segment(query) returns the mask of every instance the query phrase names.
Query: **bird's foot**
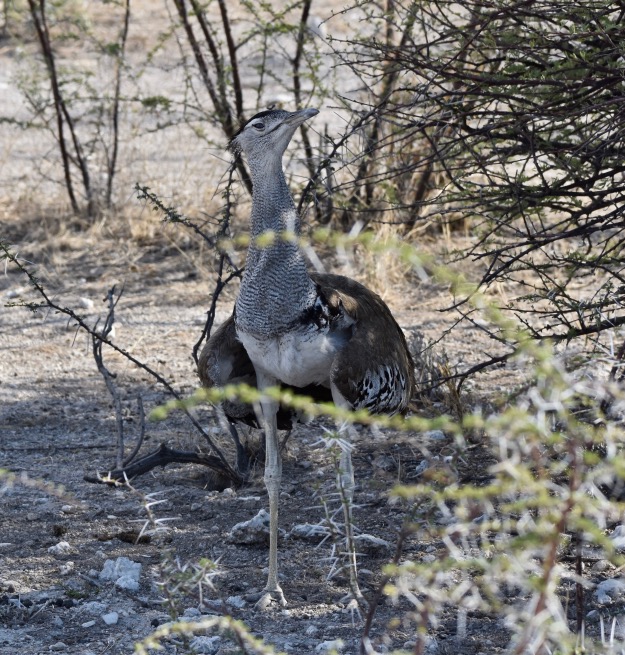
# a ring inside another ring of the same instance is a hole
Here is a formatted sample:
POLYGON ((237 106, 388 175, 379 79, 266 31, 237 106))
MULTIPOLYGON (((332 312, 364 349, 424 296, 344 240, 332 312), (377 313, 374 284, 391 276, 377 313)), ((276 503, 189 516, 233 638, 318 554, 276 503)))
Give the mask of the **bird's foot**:
POLYGON ((255 609, 262 611, 267 609, 276 603, 283 607, 284 607, 288 604, 280 587, 279 586, 271 589, 267 588, 262 592, 261 598, 255 603, 255 609))
POLYGON ((345 605, 345 608, 352 613, 352 618, 355 614, 362 621, 362 612, 366 613, 369 609, 369 604, 358 588, 356 593, 350 592, 339 601, 345 605))

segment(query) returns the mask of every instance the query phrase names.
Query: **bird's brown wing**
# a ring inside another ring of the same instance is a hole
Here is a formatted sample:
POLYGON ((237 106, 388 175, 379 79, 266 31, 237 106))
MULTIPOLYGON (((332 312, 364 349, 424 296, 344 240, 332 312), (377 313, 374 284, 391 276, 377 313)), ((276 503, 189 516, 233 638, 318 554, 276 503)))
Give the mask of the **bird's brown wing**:
MULTIPOLYGON (((203 386, 207 388, 223 386, 229 384, 245 383, 256 388, 257 382, 254 367, 244 347, 237 338, 233 314, 212 335, 202 349, 199 360, 198 373, 203 386)), ((227 416, 232 420, 245 423, 254 427, 259 427, 253 407, 246 403, 228 400, 221 404, 227 416)), ((311 397, 317 401, 331 401, 332 397, 329 389, 318 385, 309 385, 303 389, 284 386, 301 395, 311 397)), ((293 422, 300 418, 299 414, 287 407, 281 406, 277 418, 279 429, 291 429, 293 422)))
MULTIPOLYGON (((211 336, 204 346, 201 352, 198 365, 198 374, 203 386, 207 388, 220 387, 229 384, 243 383, 256 387, 256 374, 252 363, 243 345, 237 340, 234 319, 232 314, 211 336)), ((255 426, 257 421, 252 407, 246 403, 227 400, 222 405, 224 411, 229 418, 255 426)))
POLYGON ((394 413, 406 411, 415 388, 414 365, 404 334, 382 299, 363 285, 347 277, 329 274, 312 274, 312 278, 319 286, 331 308, 336 311, 342 309, 353 321, 352 336, 336 357, 331 370, 331 381, 343 398, 354 408, 365 408, 374 413, 394 413))

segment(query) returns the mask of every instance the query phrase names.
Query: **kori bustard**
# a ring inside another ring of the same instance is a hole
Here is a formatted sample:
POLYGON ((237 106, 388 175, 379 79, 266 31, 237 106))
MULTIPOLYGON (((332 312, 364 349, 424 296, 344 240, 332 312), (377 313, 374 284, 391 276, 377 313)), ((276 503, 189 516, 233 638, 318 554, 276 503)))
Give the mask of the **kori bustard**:
MULTIPOLYGON (((293 112, 270 110, 259 113, 249 120, 231 141, 231 150, 246 157, 252 181, 251 238, 243 278, 233 314, 209 339, 200 356, 199 373, 203 384, 208 387, 244 382, 255 385, 261 390, 278 385, 288 385, 318 398, 329 396, 337 406, 355 409, 365 408, 374 413, 392 414, 406 410, 414 388, 413 364, 403 333, 381 298, 359 283, 343 276, 308 272, 304 257, 296 241, 278 236, 286 232, 299 234, 300 221, 282 169, 282 157, 298 126, 319 113, 311 108, 293 112), (258 236, 272 230, 278 237, 260 247, 257 242, 258 236)), ((263 607, 273 600, 286 604, 278 579, 277 549, 278 529, 278 507, 282 466, 277 434, 279 403, 266 397, 260 403, 258 423, 265 431, 266 441, 265 481, 270 504, 270 540, 268 581, 258 606, 263 607)), ((354 486, 349 449, 343 449, 340 461, 345 494, 352 495, 354 486)), ((253 409, 241 403, 229 402, 222 407, 231 419, 250 422, 253 409)), ((352 595, 362 601, 357 581, 355 555, 351 554, 349 566, 352 595)))

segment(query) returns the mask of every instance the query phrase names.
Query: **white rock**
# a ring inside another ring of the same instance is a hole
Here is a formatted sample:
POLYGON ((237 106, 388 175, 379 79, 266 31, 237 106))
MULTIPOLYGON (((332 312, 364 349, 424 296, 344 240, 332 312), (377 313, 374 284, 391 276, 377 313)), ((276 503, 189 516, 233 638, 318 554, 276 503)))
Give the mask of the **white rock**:
POLYGON ((118 613, 113 611, 113 612, 108 613, 101 616, 101 617, 105 624, 110 625, 114 625, 118 623, 119 617, 118 613))
POLYGON ((86 628, 88 628, 92 627, 97 623, 93 620, 91 620, 81 624, 81 627, 86 628))
POLYGON ((391 544, 385 540, 366 533, 355 536, 355 540, 359 548, 367 552, 380 552, 385 551, 391 548, 391 544))
POLYGON ((123 589, 131 591, 136 591, 139 587, 138 579, 132 575, 123 575, 115 581, 115 586, 119 589, 123 589))
POLYGON ((601 573, 606 571, 610 569, 611 565, 609 561, 604 559, 599 559, 601 560, 596 561, 590 569, 594 572, 601 573))
POLYGON ((589 622, 597 622, 600 620, 601 616, 599 612, 595 609, 592 610, 586 614, 586 620, 589 622))
POLYGON ((16 287, 18 288, 8 290, 5 294, 7 298, 11 299, 19 297, 24 294, 24 292, 27 290, 23 287, 16 287))
POLYGON ((619 551, 625 550, 625 525, 618 525, 613 532, 609 537, 612 542, 615 549, 619 551))
POLYGON ((424 436, 429 439, 435 441, 440 441, 445 440, 446 437, 443 431, 439 430, 432 430, 424 433, 424 436))
POLYGON ((48 548, 48 552, 56 556, 63 555, 70 553, 72 549, 69 543, 65 541, 61 541, 55 545, 48 548))
POLYGON ((325 653, 329 652, 333 650, 339 653, 344 647, 344 643, 340 638, 335 640, 325 641, 317 645, 314 652, 321 653, 325 653))
POLYGON ((197 608, 191 607, 190 608, 186 608, 183 613, 183 617, 193 619, 201 617, 201 613, 197 608))
POLYGON ((59 569, 60 575, 64 576, 68 575, 73 571, 75 567, 75 563, 73 561, 69 561, 61 565, 59 569))
POLYGON ((295 538, 318 541, 318 540, 330 535, 330 531, 328 527, 323 525, 317 524, 303 523, 305 524, 298 524, 293 527, 289 534, 290 537, 295 538))
POLYGON ((245 607, 246 601, 240 596, 231 596, 226 599, 226 604, 239 609, 245 607))
POLYGON ((606 604, 625 595, 625 582, 620 579, 609 579, 603 581, 597 585, 594 593, 597 601, 600 604, 606 604))
POLYGON ((426 655, 435 655, 440 652, 440 648, 437 640, 431 637, 428 637, 426 643, 425 651, 426 655))
POLYGON ((269 514, 266 510, 261 509, 256 516, 249 520, 236 524, 231 530, 228 536, 228 540, 233 543, 245 544, 260 543, 265 543, 269 534, 269 528, 270 518, 269 514))
POLYGON ((191 640, 191 647, 194 652, 209 655, 215 655, 219 650, 222 639, 220 636, 197 636, 191 640))
POLYGON ((120 557, 115 560, 107 560, 98 577, 102 580, 106 580, 113 581, 116 587, 129 590, 137 590, 139 586, 139 581, 142 565, 131 560, 125 557, 120 557))
POLYGON ((94 305, 94 301, 89 298, 85 297, 81 297, 79 300, 79 306, 84 309, 90 310, 93 309, 94 305))

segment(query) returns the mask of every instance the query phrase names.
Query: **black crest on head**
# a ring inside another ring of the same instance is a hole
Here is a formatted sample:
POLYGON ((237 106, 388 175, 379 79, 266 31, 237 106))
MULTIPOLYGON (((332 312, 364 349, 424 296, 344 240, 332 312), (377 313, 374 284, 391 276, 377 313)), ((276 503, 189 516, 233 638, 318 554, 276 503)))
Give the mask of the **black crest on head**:
POLYGON ((235 155, 240 154, 240 149, 235 141, 248 124, 252 123, 253 121, 267 116, 276 113, 282 113, 287 114, 288 112, 278 109, 270 108, 270 109, 262 111, 256 114, 240 126, 240 127, 237 131, 232 137, 228 145, 227 149, 235 154, 235 155))

